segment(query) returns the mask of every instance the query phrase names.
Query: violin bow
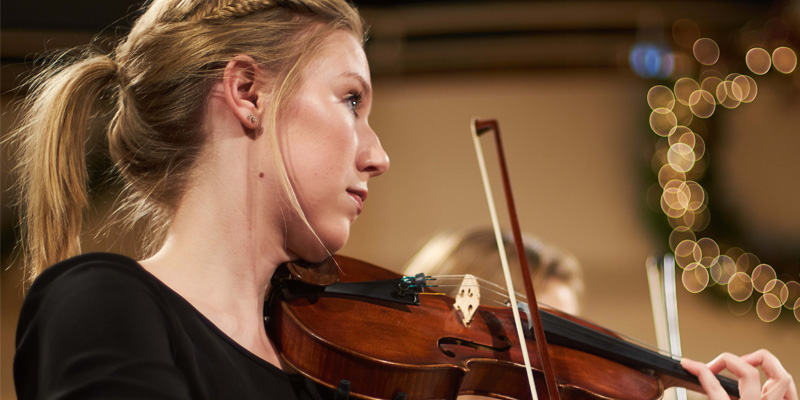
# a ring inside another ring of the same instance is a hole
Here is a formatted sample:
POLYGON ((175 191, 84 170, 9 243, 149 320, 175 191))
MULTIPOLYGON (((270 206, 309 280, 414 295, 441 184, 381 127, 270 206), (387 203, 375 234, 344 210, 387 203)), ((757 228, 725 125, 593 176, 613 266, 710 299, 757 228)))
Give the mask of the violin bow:
POLYGON ((512 193, 499 127, 497 120, 491 119, 485 120, 474 118, 471 124, 472 136, 480 168, 485 192, 494 229, 504 274, 509 293, 509 297, 520 343, 524 362, 533 400, 538 400, 529 357, 516 299, 515 293, 511 279, 496 210, 486 168, 479 136, 490 131, 494 132, 495 139, 503 182, 505 196, 513 234, 517 256, 520 265, 530 312, 531 323, 541 363, 543 367, 547 391, 549 400, 560 400, 556 379, 542 324, 524 249, 522 237, 512 193))

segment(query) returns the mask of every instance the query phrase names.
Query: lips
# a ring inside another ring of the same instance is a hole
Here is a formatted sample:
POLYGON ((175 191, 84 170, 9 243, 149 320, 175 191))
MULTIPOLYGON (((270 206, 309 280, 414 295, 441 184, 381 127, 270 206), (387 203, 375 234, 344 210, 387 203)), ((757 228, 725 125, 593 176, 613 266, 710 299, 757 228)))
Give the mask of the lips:
POLYGON ((354 188, 348 188, 347 191, 348 195, 353 199, 357 206, 357 213, 360 214, 363 209, 363 202, 366 200, 368 192, 364 189, 354 188))

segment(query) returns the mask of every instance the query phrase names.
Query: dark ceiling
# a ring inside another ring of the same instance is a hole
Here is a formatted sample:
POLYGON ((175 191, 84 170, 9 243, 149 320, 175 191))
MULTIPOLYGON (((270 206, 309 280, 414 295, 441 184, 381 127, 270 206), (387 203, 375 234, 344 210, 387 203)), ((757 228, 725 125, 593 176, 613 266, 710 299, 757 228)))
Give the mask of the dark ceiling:
MULTIPOLYGON (((743 29, 762 29, 774 18, 786 19, 787 4, 799 9, 798 1, 722 0, 643 1, 621 0, 545 1, 541 0, 511 1, 484 0, 416 1, 378 0, 361 0, 355 2, 371 28, 367 51, 374 74, 398 74, 485 69, 575 69, 618 68, 625 63, 626 53, 635 42, 645 40, 669 42, 672 23, 682 18, 694 21, 703 35, 734 46, 743 29)), ((86 43, 96 34, 112 39, 122 36, 137 15, 141 0, 84 0, 80 1, 22 0, 2 2, 2 37, 3 90, 13 86, 8 77, 19 73, 19 69, 44 51, 86 43)), ((788 40, 798 42, 795 29, 788 40)))
MULTIPOLYGON (((3 29, 100 31, 105 28, 129 25, 131 17, 135 15, 143 0, 92 0, 70 1, 44 0, 2 2, 1 25, 3 29)), ((362 0, 354 2, 361 9, 393 9, 421 8, 433 6, 457 6, 481 4, 534 3, 544 6, 558 4, 564 6, 573 6, 578 13, 582 5, 588 3, 601 4, 605 3, 610 9, 621 3, 638 4, 646 4, 652 7, 680 7, 688 10, 698 7, 705 7, 715 4, 722 7, 746 8, 756 11, 766 12, 786 2, 762 0, 688 1, 681 2, 671 1, 605 1, 601 0, 585 1, 536 1, 524 0, 512 1, 462 0, 436 1, 414 0, 362 0)))

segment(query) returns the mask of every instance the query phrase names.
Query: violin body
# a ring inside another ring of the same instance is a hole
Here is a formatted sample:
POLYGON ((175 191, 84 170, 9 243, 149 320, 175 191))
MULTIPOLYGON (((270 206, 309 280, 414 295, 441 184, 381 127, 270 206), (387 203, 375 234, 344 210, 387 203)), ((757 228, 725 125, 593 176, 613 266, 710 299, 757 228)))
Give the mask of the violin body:
MULTIPOLYGON (((392 399, 403 393, 410 399, 454 399, 461 394, 473 394, 510 399, 531 399, 511 309, 481 306, 469 326, 463 325, 458 311, 453 308, 453 299, 446 296, 420 294, 418 306, 380 300, 345 297, 314 296, 272 302, 268 329, 285 363, 316 382, 335 389, 343 379, 351 382, 351 397, 365 399, 392 399)), ((662 397, 664 385, 657 376, 592 354, 559 345, 549 345, 561 397, 566 398, 638 399, 656 399, 662 397)), ((343 283, 399 278, 398 274, 364 262, 336 255, 343 283)), ((531 336, 525 344, 531 356, 537 387, 542 388, 544 380, 536 353, 536 346, 531 336)), ((538 394, 542 400, 548 397, 543 388, 538 394)))

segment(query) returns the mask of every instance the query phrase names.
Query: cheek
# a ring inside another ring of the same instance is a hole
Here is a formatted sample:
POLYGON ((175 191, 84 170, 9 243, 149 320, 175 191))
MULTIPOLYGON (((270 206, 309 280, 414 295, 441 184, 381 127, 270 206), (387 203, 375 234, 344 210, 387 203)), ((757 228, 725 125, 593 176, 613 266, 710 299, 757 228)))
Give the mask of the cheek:
POLYGON ((291 162, 296 165, 300 163, 311 163, 323 166, 327 163, 334 167, 342 160, 352 156, 357 144, 353 135, 355 131, 355 120, 342 105, 335 103, 325 104, 321 102, 308 100, 295 103, 283 119, 290 122, 282 126, 280 141, 285 154, 295 159, 291 162))

